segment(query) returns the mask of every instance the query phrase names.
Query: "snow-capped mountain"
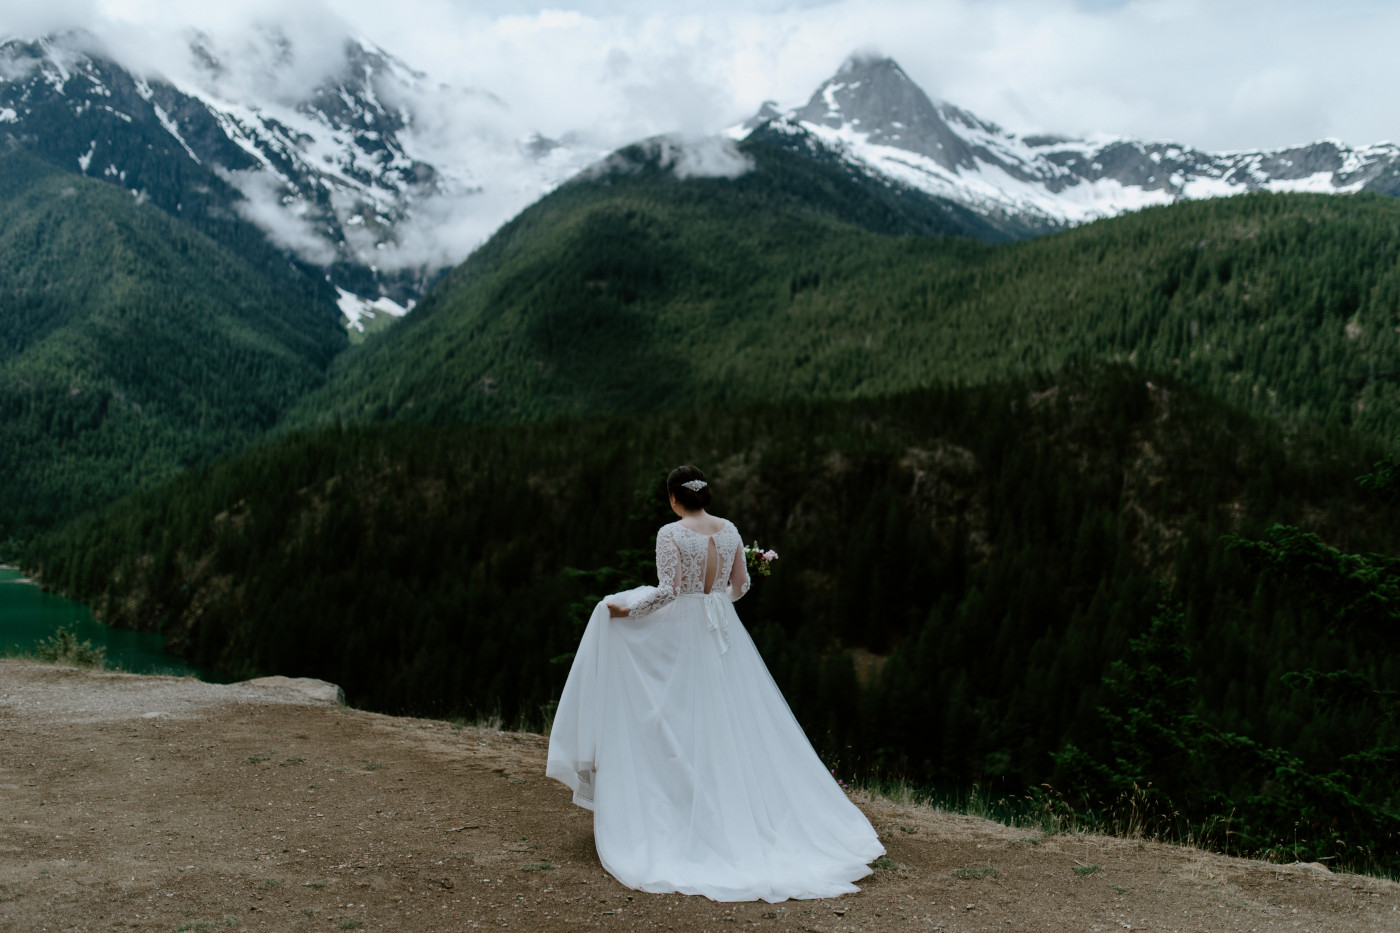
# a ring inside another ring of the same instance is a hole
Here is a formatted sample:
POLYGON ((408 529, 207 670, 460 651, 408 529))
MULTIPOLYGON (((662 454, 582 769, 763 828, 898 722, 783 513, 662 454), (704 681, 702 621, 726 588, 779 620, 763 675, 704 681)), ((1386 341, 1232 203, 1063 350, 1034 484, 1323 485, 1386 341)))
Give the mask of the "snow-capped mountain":
POLYGON ((205 33, 189 33, 184 59, 159 70, 126 68, 105 51, 97 37, 82 33, 0 43, 0 140, 39 151, 52 161, 119 185, 177 215, 207 227, 234 217, 261 230, 276 246, 313 266, 325 267, 350 326, 359 326, 361 315, 402 314, 420 295, 434 271, 455 263, 509 217, 603 153, 530 133, 516 124, 504 102, 489 93, 440 85, 364 39, 345 39, 342 57, 317 84, 299 89, 280 75, 298 67, 299 50, 277 29, 264 29, 254 42, 224 47, 205 33))
POLYGON ((1016 220, 1033 228, 1050 229, 1179 199, 1224 196, 1256 190, 1344 193, 1368 189, 1400 196, 1400 146, 1387 143, 1356 149, 1332 140, 1280 150, 1208 153, 1173 143, 1114 138, 1075 139, 1052 136, 1018 136, 949 103, 931 100, 891 58, 853 56, 802 105, 783 110, 766 102, 755 117, 728 132, 742 139, 758 127, 794 138, 794 148, 818 144, 864 170, 937 197, 950 199, 986 214, 1016 220))

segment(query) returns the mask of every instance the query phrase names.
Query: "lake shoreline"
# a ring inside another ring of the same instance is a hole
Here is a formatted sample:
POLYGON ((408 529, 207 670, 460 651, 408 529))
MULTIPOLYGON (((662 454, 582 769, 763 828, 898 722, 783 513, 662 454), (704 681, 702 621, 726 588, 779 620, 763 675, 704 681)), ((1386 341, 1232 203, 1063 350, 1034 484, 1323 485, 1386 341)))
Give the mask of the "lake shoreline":
POLYGON ((146 674, 192 675, 212 683, 229 679, 216 670, 198 665, 171 653, 164 638, 157 632, 118 629, 106 624, 86 605, 46 591, 40 580, 25 575, 23 570, 0 569, 0 654, 32 653, 49 644, 60 630, 65 630, 79 643, 88 642, 105 653, 105 663, 114 669, 146 674))

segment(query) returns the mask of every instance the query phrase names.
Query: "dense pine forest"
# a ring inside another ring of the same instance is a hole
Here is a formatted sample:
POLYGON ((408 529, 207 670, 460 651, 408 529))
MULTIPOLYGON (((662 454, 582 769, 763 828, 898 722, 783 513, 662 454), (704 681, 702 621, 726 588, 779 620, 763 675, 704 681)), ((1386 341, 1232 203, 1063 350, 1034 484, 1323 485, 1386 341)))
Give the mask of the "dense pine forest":
MULTIPOLYGON (((1296 772, 1335 776, 1351 754, 1397 744, 1393 712, 1372 702, 1323 708, 1286 676, 1302 670, 1347 671, 1383 696, 1400 687, 1396 657, 1269 585, 1227 536, 1265 540, 1275 522, 1298 524, 1351 552, 1400 553, 1395 522, 1355 480, 1381 453, 1349 431, 1313 428, 1282 434, 1271 420, 1245 414, 1174 379, 1119 365, 966 388, 933 388, 882 399, 758 405, 510 427, 346 426, 295 435, 137 496, 40 541, 33 558, 46 583, 85 599, 112 623, 159 630, 188 658, 246 675, 273 671, 331 679, 367 708, 441 716, 494 714, 536 727, 546 719, 592 599, 648 577, 650 539, 667 514, 658 489, 670 464, 706 464, 719 494, 715 510, 782 555, 777 571, 740 604, 741 615, 815 745, 843 774, 1017 792, 1054 781, 1100 794, 1071 805, 1094 809, 1124 792, 1122 754, 1102 713, 1122 705, 1112 674, 1154 630, 1179 656, 1175 679, 1195 678, 1180 716, 1297 759, 1296 772), (1170 610, 1181 619, 1165 636, 1152 620, 1170 610)), ((1278 811, 1232 831, 1259 850, 1396 867, 1396 771, 1379 769, 1336 832, 1283 826, 1291 786, 1270 776, 1246 788, 1223 777, 1186 817, 1203 825, 1261 794, 1278 811)), ((1156 767, 1157 786, 1190 772, 1156 767)))
POLYGON ((836 171, 825 172, 775 147, 746 143, 756 169, 737 179, 677 179, 643 158, 567 185, 525 211, 437 287, 411 316, 380 340, 342 358, 330 383, 296 407, 290 425, 396 420, 418 423, 506 422, 679 408, 753 400, 873 397, 947 381, 974 383, 1012 378, 1080 362, 1121 360, 1176 375, 1242 407, 1283 419, 1352 426, 1386 441, 1400 431, 1400 371, 1384 361, 1400 354, 1394 314, 1400 302, 1400 202, 1379 196, 1253 195, 1148 209, 1033 240, 994 245, 963 237, 923 237, 929 223, 874 201, 836 171))
POLYGON ((1122 361, 1179 376, 1245 408, 1283 420, 1352 426, 1384 442, 1396 433, 1395 331, 1400 204, 1387 198, 1260 195, 1147 210, 1031 241, 990 243, 1011 236, 954 206, 873 183, 840 165, 814 162, 760 136, 743 144, 754 170, 736 179, 675 179, 644 146, 628 150, 524 211, 441 283, 406 321, 350 350, 324 283, 294 263, 270 261, 221 226, 218 241, 126 193, 16 152, 7 155, 1 197, 5 334, 0 356, 5 468, 19 480, 0 501, 0 551, 15 556, 34 533, 214 456, 236 451, 268 431, 353 423, 508 423, 767 401, 877 397, 946 382, 977 384, 1090 361, 1122 361))
POLYGON ((35 532, 175 474, 179 469, 240 447, 272 427, 286 407, 323 382, 330 362, 347 343, 335 306, 321 294, 322 285, 282 263, 259 266, 120 189, 58 169, 22 152, 0 155, 0 457, 0 547, 12 552, 35 532))

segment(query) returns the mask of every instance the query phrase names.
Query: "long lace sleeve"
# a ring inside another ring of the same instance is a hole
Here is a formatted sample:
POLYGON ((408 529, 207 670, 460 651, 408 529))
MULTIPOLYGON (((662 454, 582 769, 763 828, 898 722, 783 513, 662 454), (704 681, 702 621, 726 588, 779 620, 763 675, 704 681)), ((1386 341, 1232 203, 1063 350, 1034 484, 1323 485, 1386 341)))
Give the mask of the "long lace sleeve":
POLYGON ((678 590, 680 568, 679 549, 673 538, 674 532, 668 524, 658 531, 656 542, 656 562, 658 577, 658 585, 649 592, 645 592, 630 605, 630 616, 637 617, 651 613, 675 600, 678 590))
POLYGON ((736 601, 746 594, 751 586, 741 537, 740 542, 736 550, 729 576, 729 595, 731 602, 736 601))

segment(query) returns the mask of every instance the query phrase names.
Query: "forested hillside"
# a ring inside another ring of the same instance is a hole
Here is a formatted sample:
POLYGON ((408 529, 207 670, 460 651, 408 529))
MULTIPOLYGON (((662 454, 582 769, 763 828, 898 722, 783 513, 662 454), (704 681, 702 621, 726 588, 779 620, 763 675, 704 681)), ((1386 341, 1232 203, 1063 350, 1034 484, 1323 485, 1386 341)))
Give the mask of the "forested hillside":
MULTIPOLYGON (((964 389, 937 388, 875 400, 742 406, 525 426, 335 428, 290 437, 132 498, 42 541, 34 556, 45 583, 84 599, 114 624, 161 629, 177 652, 242 675, 271 672, 329 678, 368 708, 445 715, 499 712, 508 719, 537 723, 558 691, 591 599, 644 578, 652 534, 666 516, 658 483, 675 462, 698 462, 712 473, 716 511, 781 555, 777 571, 738 607, 797 714, 823 754, 846 774, 897 774, 922 782, 1019 790, 1048 780, 1065 743, 1106 755, 1100 707, 1112 698, 1100 680, 1147 628, 1161 600, 1179 601, 1186 614, 1181 636, 1209 723, 1294 753, 1324 774, 1376 733, 1398 738, 1381 708, 1317 710, 1279 678, 1305 665, 1350 670, 1388 691, 1400 686, 1396 660, 1289 600, 1269 598, 1221 536, 1262 534, 1273 521, 1298 522, 1349 549, 1397 553, 1400 531, 1353 482, 1378 454, 1347 433, 1306 430, 1284 438, 1270 420, 1246 416, 1174 380, 1113 366, 964 389)), ((1396 788, 1382 781, 1373 792, 1392 801, 1396 788)))
POLYGON ((1378 196, 1256 195, 1154 208, 1034 240, 992 245, 964 238, 897 235, 929 232, 875 198, 832 167, 800 162, 772 145, 745 143, 756 168, 738 179, 677 179, 636 152, 592 178, 576 180, 525 211, 454 272, 393 332, 346 358, 329 385, 296 408, 292 425, 395 420, 421 423, 506 422, 779 399, 872 397, 944 381, 987 382, 1090 360, 1124 360, 1174 375, 1260 413, 1349 426, 1386 439, 1400 429, 1400 372, 1383 361, 1400 353, 1400 203, 1378 196))
POLYGON ((719 511, 783 557, 740 612, 811 737, 842 772, 1019 791, 1056 779, 1089 810, 1170 785, 1182 795, 1148 801, 1196 830, 1236 816, 1252 850, 1400 867, 1395 701, 1400 662, 1384 634, 1400 614, 1400 536, 1390 500, 1356 484, 1400 431, 1400 284, 1400 203, 1374 196, 1259 195, 1151 209, 1031 241, 987 243, 1006 234, 954 209, 755 139, 743 146, 755 168, 735 179, 676 179, 653 147, 630 148, 522 213, 449 275, 405 321, 336 357, 346 338, 295 269, 272 277, 125 195, 21 159, 0 188, 0 252, 15 328, 0 353, 0 467, 19 478, 0 501, 20 535, 274 430, 257 446, 83 517, 35 541, 27 562, 49 586, 89 603, 111 623, 162 632, 176 652, 235 674, 277 673, 328 678, 372 709, 541 722, 560 686, 591 599, 645 579, 665 471, 688 460, 712 472, 719 511), (1279 584, 1331 566, 1336 580, 1300 595, 1279 584), (1339 624, 1338 608, 1364 607, 1368 625, 1339 624))
POLYGON ((14 151, 0 157, 0 471, 7 479, 0 493, 0 544, 19 541, 54 523, 171 476, 181 468, 236 448, 271 427, 286 407, 322 382, 329 363, 347 342, 334 305, 326 300, 319 284, 285 265, 257 266, 120 189, 57 169, 32 156, 14 151))

